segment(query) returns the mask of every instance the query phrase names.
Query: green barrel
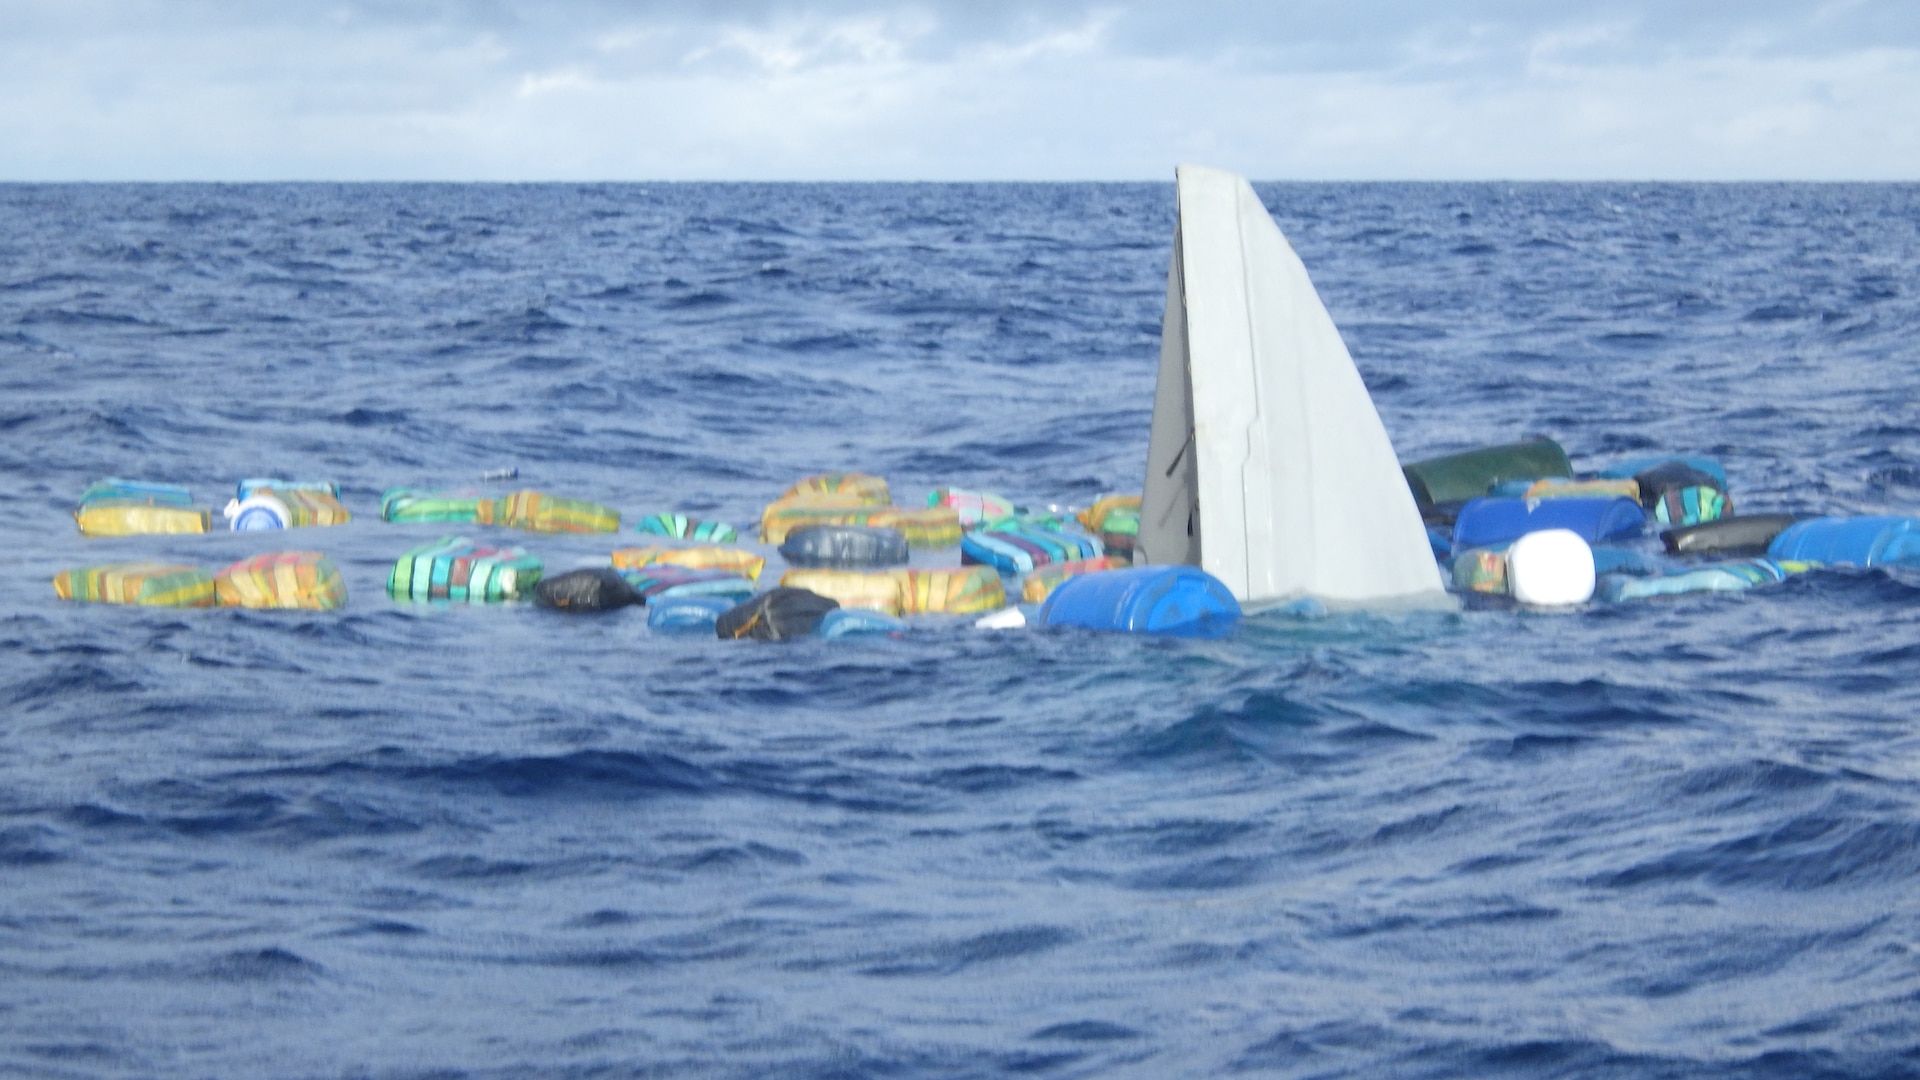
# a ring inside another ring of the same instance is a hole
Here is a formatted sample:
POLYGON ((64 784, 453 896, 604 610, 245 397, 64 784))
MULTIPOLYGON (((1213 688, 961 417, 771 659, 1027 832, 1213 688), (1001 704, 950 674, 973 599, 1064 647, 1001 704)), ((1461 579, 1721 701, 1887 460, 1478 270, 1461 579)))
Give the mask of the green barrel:
POLYGON ((1573 476, 1573 470, 1564 449, 1553 440, 1542 437, 1511 444, 1478 448, 1403 465, 1403 471, 1416 500, 1423 508, 1446 503, 1454 503, 1486 495, 1495 485, 1511 480, 1573 476))

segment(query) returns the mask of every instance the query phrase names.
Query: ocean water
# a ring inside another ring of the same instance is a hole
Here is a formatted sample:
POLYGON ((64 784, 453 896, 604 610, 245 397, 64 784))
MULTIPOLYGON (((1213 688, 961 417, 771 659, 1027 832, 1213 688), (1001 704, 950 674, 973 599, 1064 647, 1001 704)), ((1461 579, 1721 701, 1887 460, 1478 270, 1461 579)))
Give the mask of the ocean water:
MULTIPOLYGON (((903 503, 948 484, 1065 506, 1140 487, 1173 217, 1171 185, 0 186, 0 1075, 69 1077, 1920 1076, 1920 576, 1825 570, 1758 591, 1545 615, 1481 609, 1411 619, 1254 617, 1220 642, 917 625, 901 638, 768 645, 649 635, 642 610, 574 619, 535 609, 425 610, 386 599, 390 561, 445 530, 379 522, 384 487, 476 485, 485 470, 636 514, 676 509, 744 524, 799 475, 849 467, 886 475, 903 503), (48 579, 64 567, 148 556, 209 565, 293 545, 330 553, 350 586, 341 613, 130 610, 57 602, 48 579), (216 506, 241 475, 334 478, 358 519, 332 531, 83 540, 68 515, 81 488, 106 475, 177 481, 216 506)), ((1654 451, 1717 454, 1742 510, 1906 514, 1920 507, 1920 186, 1270 184, 1258 189, 1314 275, 1404 458, 1547 433, 1584 468, 1654 451)), ((528 537, 517 539, 560 571, 638 539, 528 537)))

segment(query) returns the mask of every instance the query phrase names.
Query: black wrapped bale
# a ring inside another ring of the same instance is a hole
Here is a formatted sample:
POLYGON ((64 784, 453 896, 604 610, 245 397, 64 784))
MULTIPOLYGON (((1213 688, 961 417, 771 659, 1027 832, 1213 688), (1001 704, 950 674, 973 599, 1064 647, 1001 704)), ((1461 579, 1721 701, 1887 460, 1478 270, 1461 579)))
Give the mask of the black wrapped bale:
POLYGON ((1750 556, 1765 554, 1771 541, 1797 519, 1791 514, 1757 514, 1732 516, 1663 532, 1661 538, 1668 552, 1680 555, 1750 556))
POLYGON ((723 639, 786 640, 814 635, 826 615, 840 606, 837 601, 803 589, 788 587, 779 587, 753 597, 720 615, 716 623, 716 635, 723 639))
POLYGON ((644 603, 644 598, 612 568, 589 568, 572 571, 542 580, 534 590, 535 601, 541 606, 569 613, 596 613, 644 603))
POLYGON ((780 554, 792 566, 802 568, 863 569, 905 566, 909 560, 909 544, 904 534, 895 528, 845 525, 820 525, 803 527, 791 531, 779 548, 780 554))

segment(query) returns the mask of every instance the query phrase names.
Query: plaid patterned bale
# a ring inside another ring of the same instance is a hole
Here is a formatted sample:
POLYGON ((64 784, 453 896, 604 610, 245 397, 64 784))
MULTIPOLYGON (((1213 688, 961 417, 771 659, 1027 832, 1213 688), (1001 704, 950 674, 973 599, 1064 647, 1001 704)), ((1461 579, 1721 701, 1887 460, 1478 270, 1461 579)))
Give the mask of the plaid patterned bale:
POLYGON ((920 569, 897 570, 892 572, 901 582, 902 614, 971 614, 995 610, 1006 605, 1005 589, 998 573, 985 565, 953 569, 926 570, 920 569))
POLYGON ((614 568, 624 570, 657 566, 676 566, 691 569, 721 569, 757 581, 765 565, 765 558, 745 549, 719 546, 701 546, 681 548, 650 546, 615 550, 611 557, 614 568))
POLYGON ((345 583, 334 564, 323 554, 312 552, 282 552, 259 555, 233 564, 215 575, 216 598, 219 605, 263 609, 333 610, 344 606, 346 599, 345 583))
POLYGON ((126 502, 110 499, 97 499, 75 511, 76 524, 81 534, 91 537, 111 537, 135 535, 205 533, 210 528, 210 511, 189 508, 126 502))
POLYGON ((509 602, 530 594, 543 576, 543 562, 518 547, 478 546, 465 537, 455 536, 417 547, 400 556, 389 576, 388 594, 396 600, 481 604, 509 602))
POLYGON ((381 511, 383 520, 395 523, 456 523, 495 524, 499 517, 500 501, 472 491, 446 492, 430 492, 413 489, 397 488, 383 493, 381 511))
POLYGON ((645 516, 636 524, 636 532, 672 538, 700 540, 715 543, 732 543, 738 539, 737 530, 731 524, 695 519, 686 515, 671 513, 658 513, 645 516))
POLYGON ((902 613, 902 581, 896 573, 813 568, 794 568, 786 571, 780 580, 781 587, 802 589, 833 599, 843 607, 860 608, 897 616, 902 613))
POLYGON ((1013 517, 1017 510, 1011 500, 995 494, 952 488, 939 488, 930 492, 927 501, 928 507, 945 507, 955 510, 962 528, 969 528, 1013 517))
POLYGON ((754 583, 736 572, 720 569, 699 569, 661 564, 619 571, 621 577, 649 604, 659 599, 699 596, 715 596, 742 600, 754 594, 754 583))
POLYGON ((131 562, 63 571, 52 579, 56 595, 63 600, 162 607, 206 607, 215 604, 215 583, 212 575, 199 567, 151 562, 131 562))
POLYGON ((792 485, 778 501, 827 495, 852 497, 861 504, 884 506, 892 501, 887 481, 881 478, 856 472, 835 472, 806 477, 792 485))
POLYGON ((585 501, 559 497, 531 490, 513 492, 504 500, 501 512, 501 524, 536 532, 553 533, 616 533, 619 526, 619 513, 611 508, 585 501))
POLYGON ((305 489, 279 489, 263 487, 254 489, 251 494, 265 494, 278 500, 288 509, 288 527, 333 526, 347 524, 351 519, 351 514, 334 495, 321 490, 305 489))
POLYGON ((963 531, 957 511, 950 507, 931 507, 921 510, 898 509, 888 507, 870 517, 865 523, 873 526, 893 528, 901 532, 911 548, 938 548, 951 547, 960 543, 963 531))
POLYGON ((1092 559, 1074 560, 1042 567, 1027 576, 1022 585, 1021 599, 1023 603, 1037 604, 1044 602, 1054 589, 1069 578, 1107 570, 1127 568, 1130 564, 1128 559, 1112 556, 1104 556, 1092 559))
POLYGON ((788 534, 795 529, 813 525, 867 525, 872 515, 890 512, 892 508, 865 504, 846 496, 822 496, 818 497, 780 500, 770 504, 764 509, 761 520, 761 538, 763 542, 777 544, 785 542, 788 534))

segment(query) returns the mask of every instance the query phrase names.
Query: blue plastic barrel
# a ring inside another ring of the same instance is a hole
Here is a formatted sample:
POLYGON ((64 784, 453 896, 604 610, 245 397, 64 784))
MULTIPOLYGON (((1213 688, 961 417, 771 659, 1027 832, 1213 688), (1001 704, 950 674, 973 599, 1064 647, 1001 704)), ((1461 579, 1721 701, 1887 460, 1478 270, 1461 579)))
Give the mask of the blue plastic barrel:
POLYGON ((662 632, 699 632, 712 637, 718 617, 737 603, 737 597, 710 595, 693 595, 659 599, 648 606, 648 625, 651 630, 662 632))
POLYGON ((1056 587, 1039 613, 1039 625, 1189 637, 1220 637, 1229 632, 1242 614, 1237 600, 1219 580, 1194 566, 1175 565, 1131 568, 1073 577, 1056 587))
POLYGON ((1531 532, 1553 529, 1570 529, 1590 544, 1636 536, 1644 530, 1646 514, 1635 500, 1623 497, 1545 499, 1483 498, 1471 500, 1462 507, 1454 525, 1452 540, 1454 553, 1477 547, 1487 547, 1509 542, 1531 532))
POLYGON ((1769 543, 1767 556, 1775 561, 1799 561, 1823 564, 1868 567, 1884 565, 1920 565, 1920 518, 1897 516, 1852 517, 1825 517, 1801 521, 1787 527, 1769 543))

